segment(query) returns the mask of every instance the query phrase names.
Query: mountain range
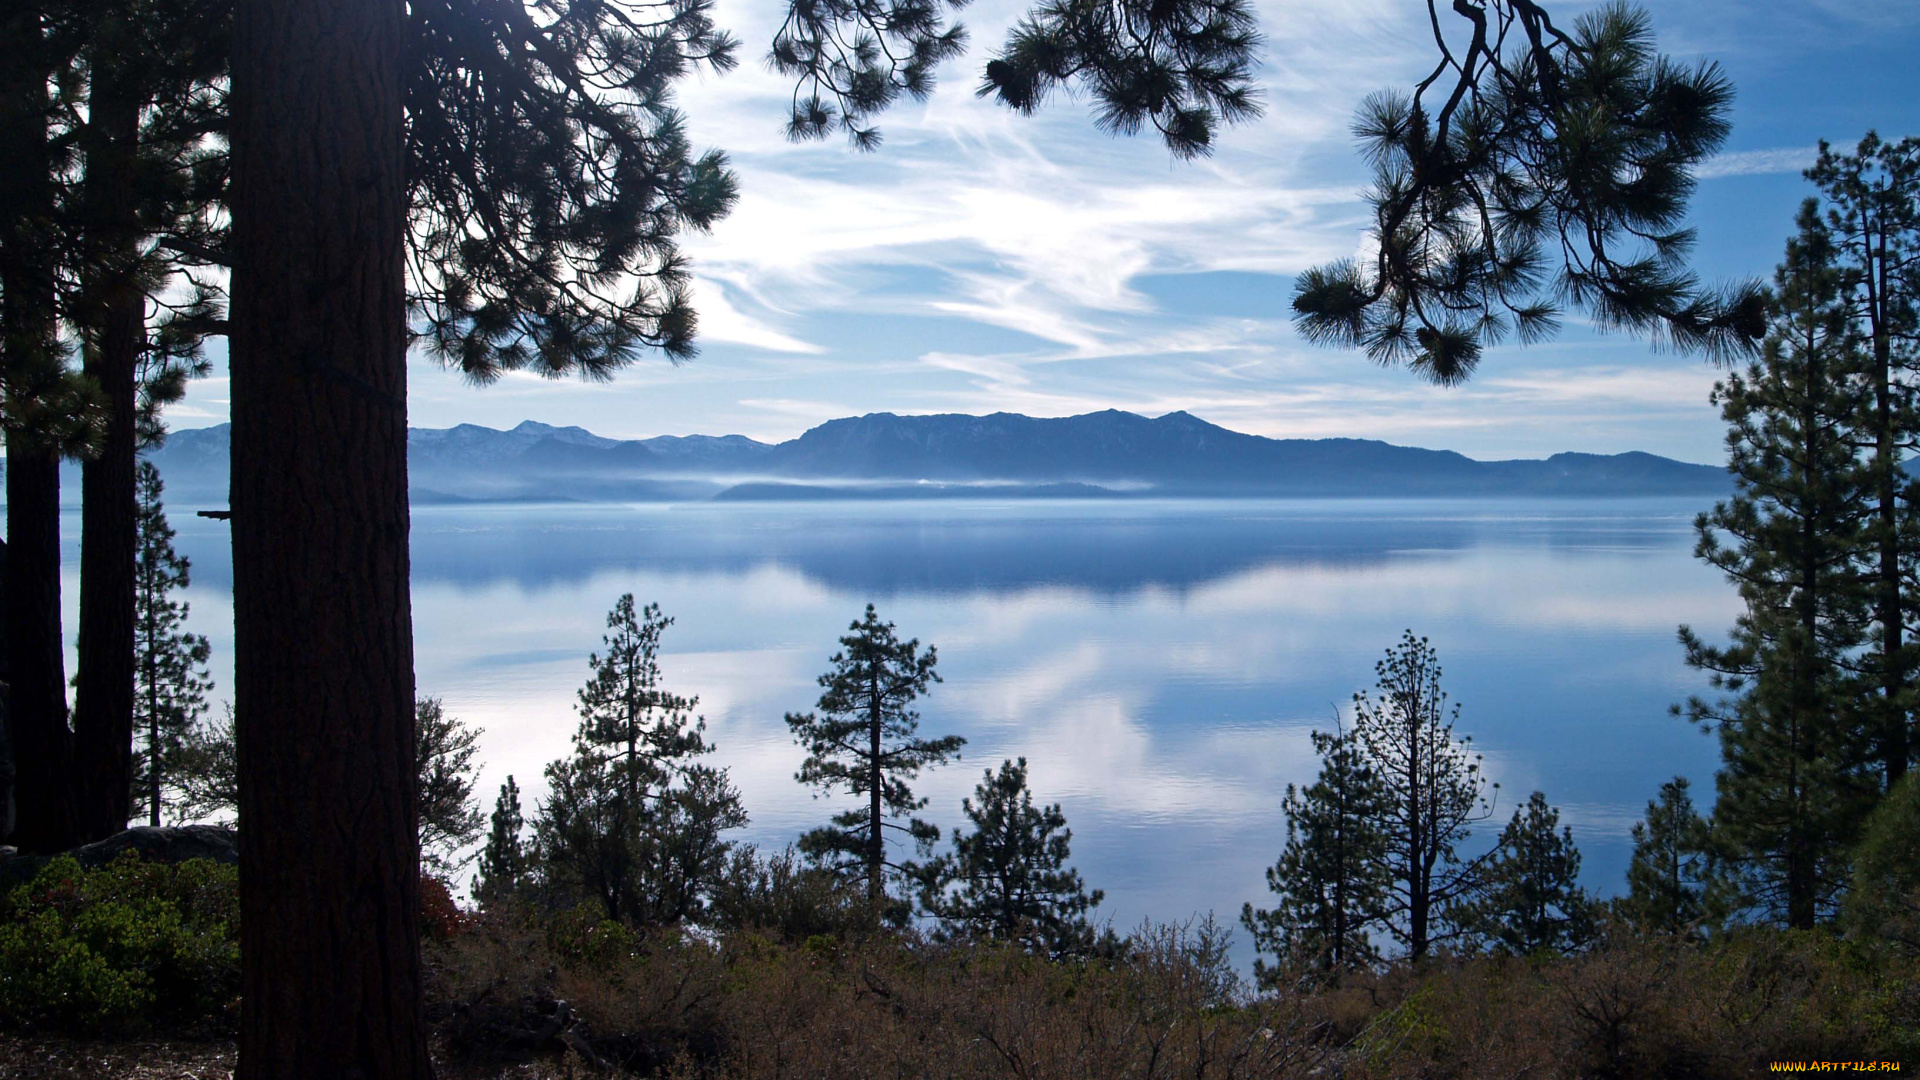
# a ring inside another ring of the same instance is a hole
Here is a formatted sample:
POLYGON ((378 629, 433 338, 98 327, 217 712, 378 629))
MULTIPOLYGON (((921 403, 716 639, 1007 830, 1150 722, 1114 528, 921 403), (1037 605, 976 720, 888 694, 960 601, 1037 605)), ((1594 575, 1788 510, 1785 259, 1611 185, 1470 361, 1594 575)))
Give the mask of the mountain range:
MULTIPOLYGON (((475 425, 409 430, 411 482, 416 503, 471 501, 648 501, 852 498, 1206 496, 1338 496, 1343 497, 1715 494, 1730 486, 1725 470, 1636 452, 1608 455, 1561 453, 1545 459, 1481 461, 1453 453, 1358 439, 1275 439, 1232 431, 1179 411, 1154 418, 1112 410, 1069 417, 871 414, 828 421, 789 441, 769 445, 743 436, 667 436, 627 441, 530 421, 504 431, 475 425)), ((198 502, 224 502, 230 430, 221 426, 177 431, 152 456, 167 480, 171 498, 198 502)))

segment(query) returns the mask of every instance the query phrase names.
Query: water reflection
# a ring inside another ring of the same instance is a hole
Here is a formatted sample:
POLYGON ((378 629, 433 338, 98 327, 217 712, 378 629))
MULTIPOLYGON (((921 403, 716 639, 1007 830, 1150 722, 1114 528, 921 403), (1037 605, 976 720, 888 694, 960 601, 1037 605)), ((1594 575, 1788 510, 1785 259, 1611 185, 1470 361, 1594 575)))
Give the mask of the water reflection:
MULTIPOLYGON (((1109 893, 1105 911, 1122 924, 1213 909, 1227 916, 1263 894, 1262 872, 1285 838, 1277 809, 1287 784, 1310 781, 1314 767, 1307 731, 1329 724, 1405 626, 1431 637, 1464 720, 1503 788, 1501 819, 1536 786, 1562 807, 1586 854, 1589 885, 1617 890, 1627 858, 1626 830, 1662 780, 1681 772, 1709 791, 1714 745, 1666 714, 1667 704, 1698 689, 1672 639, 1680 621, 1717 632, 1735 615, 1732 593, 1690 557, 1692 500, 1635 502, 1107 503, 753 505, 665 507, 437 507, 416 511, 413 545, 418 685, 482 728, 488 797, 509 772, 537 799, 541 765, 564 752, 574 722, 570 707, 615 596, 630 590, 676 617, 662 664, 674 689, 701 695, 701 711, 752 812, 751 840, 779 846, 835 810, 792 781, 801 757, 780 717, 811 705, 836 637, 869 599, 906 634, 937 644, 944 681, 925 703, 924 728, 968 737, 964 763, 924 778, 934 818, 950 826, 982 769, 1024 754, 1039 797, 1064 803, 1083 876, 1109 893)), ((181 517, 181 547, 194 559, 193 626, 214 639, 220 695, 230 686, 230 576, 223 525, 181 517)))

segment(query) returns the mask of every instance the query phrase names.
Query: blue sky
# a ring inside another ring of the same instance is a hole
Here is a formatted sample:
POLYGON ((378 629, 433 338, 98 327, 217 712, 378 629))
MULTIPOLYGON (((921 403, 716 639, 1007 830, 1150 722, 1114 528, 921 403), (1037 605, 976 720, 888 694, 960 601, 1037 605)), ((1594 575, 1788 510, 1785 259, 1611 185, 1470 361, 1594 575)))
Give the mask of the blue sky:
MULTIPOLYGON (((1421 0, 1257 0, 1265 33, 1265 118, 1226 132, 1213 159, 1179 164, 1154 139, 1113 139, 1094 130, 1085 102, 1062 98, 1037 118, 1018 118, 973 96, 981 64, 1025 4, 988 0, 965 9, 974 47, 946 68, 930 102, 904 104, 882 118, 883 149, 859 155, 839 140, 793 146, 779 134, 789 86, 758 63, 784 5, 778 0, 719 0, 717 20, 744 40, 742 69, 685 84, 682 96, 696 143, 729 151, 743 186, 739 208, 709 236, 689 237, 703 327, 701 357, 680 367, 649 359, 606 385, 516 377, 479 389, 417 357, 410 372, 413 425, 576 423, 610 436, 735 432, 778 441, 832 417, 873 411, 1068 414, 1113 407, 1154 415, 1181 408, 1231 428, 1273 436, 1361 436, 1499 458, 1642 449, 1700 462, 1721 459, 1721 428, 1706 398, 1716 372, 1704 362, 1574 324, 1553 344, 1494 350, 1467 387, 1445 391, 1349 352, 1306 346, 1286 319, 1293 275, 1311 264, 1356 253, 1362 240, 1364 171, 1347 130, 1353 108, 1368 91, 1414 82, 1430 62, 1421 0)), ((1664 52, 1721 63, 1736 83, 1735 128, 1726 153, 1707 166, 1695 200, 1699 268, 1711 279, 1769 275, 1806 185, 1798 176, 1821 137, 1849 145, 1871 126, 1892 137, 1920 133, 1920 4, 1910 0, 1657 0, 1649 5, 1664 52)), ((225 378, 202 381, 174 416, 182 427, 224 420, 225 378)), ((1553 3, 1562 22, 1587 4, 1553 3)))

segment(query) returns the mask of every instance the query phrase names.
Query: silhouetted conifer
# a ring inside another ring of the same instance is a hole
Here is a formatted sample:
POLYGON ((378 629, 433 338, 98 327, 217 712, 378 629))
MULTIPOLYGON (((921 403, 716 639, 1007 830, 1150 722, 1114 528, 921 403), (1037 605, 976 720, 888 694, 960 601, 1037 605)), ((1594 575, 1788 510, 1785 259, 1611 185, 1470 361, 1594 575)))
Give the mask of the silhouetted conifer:
POLYGON ((519 790, 513 777, 509 775, 499 791, 489 824, 488 839, 480 854, 473 890, 474 899, 483 906, 495 906, 512 900, 521 893, 529 870, 529 860, 522 838, 524 826, 519 790))
POLYGON ((1719 732, 1723 760, 1713 821, 1720 851, 1752 902, 1788 925, 1807 929, 1828 913, 1846 878, 1846 851, 1873 794, 1863 783, 1865 704, 1858 654, 1869 633, 1869 587, 1863 572, 1875 476, 1850 434, 1871 399, 1860 341, 1849 324, 1831 233, 1809 199, 1776 277, 1771 329, 1762 359, 1718 384, 1714 396, 1726 421, 1735 495, 1696 520, 1698 556, 1726 573, 1746 605, 1725 646, 1710 646, 1686 626, 1679 629, 1688 664, 1707 671, 1721 698, 1689 700, 1684 715, 1719 732))
POLYGON ((100 451, 84 463, 74 711, 75 766, 86 836, 96 840, 123 828, 129 813, 133 705, 136 679, 133 663, 136 454, 142 443, 163 433, 159 408, 181 394, 188 376, 208 369, 199 347, 202 337, 222 324, 219 277, 203 272, 224 242, 226 77, 233 5, 216 0, 129 0, 123 3, 74 5, 86 38, 73 79, 74 106, 59 112, 77 154, 66 174, 61 258, 67 269, 61 312, 81 346, 84 372, 100 391, 104 405, 100 451))
POLYGON ((416 701, 416 741, 419 832, 422 866, 439 874, 449 873, 473 857, 459 854, 477 839, 484 824, 473 793, 478 765, 473 761, 480 731, 447 714, 439 698, 421 698, 416 701))
POLYGON ((973 827, 971 832, 957 832, 951 837, 952 851, 917 869, 925 882, 921 897, 922 911, 939 921, 945 932, 976 935, 1013 942, 1051 957, 1084 952, 1094 946, 1096 934, 1086 914, 1104 898, 1101 890, 1087 891, 1077 871, 1069 866, 1071 831, 1058 803, 1036 808, 1029 788, 1026 758, 1004 762, 998 772, 986 771, 972 798, 963 800, 963 810, 973 827))
POLYGON ((820 864, 866 877, 869 901, 878 905, 885 894, 886 871, 905 868, 887 857, 887 829, 906 834, 923 854, 939 839, 938 827, 911 815, 927 803, 913 794, 909 782, 923 769, 958 757, 965 740, 955 735, 930 740, 917 737, 918 715, 910 706, 938 679, 935 647, 920 651, 918 639, 898 640, 892 623, 881 622, 870 603, 863 618, 854 622, 831 661, 833 668, 817 679, 823 690, 814 712, 786 715, 787 725, 808 754, 795 778, 823 793, 846 791, 862 804, 833 816, 832 824, 809 831, 799 841, 801 851, 820 864))
POLYGON ((1694 808, 1686 777, 1677 777, 1662 785, 1658 799, 1649 801, 1644 819, 1632 827, 1633 853, 1627 872, 1628 893, 1615 902, 1615 909, 1626 922, 1642 932, 1683 938, 1697 935, 1717 915, 1717 884, 1712 876, 1710 824, 1694 808))
POLYGON ((1240 920, 1252 936, 1256 952, 1275 956, 1274 964, 1256 957, 1254 973, 1261 986, 1275 988, 1290 980, 1325 977, 1373 965, 1381 959, 1372 935, 1384 930, 1390 886, 1385 825, 1390 810, 1389 793, 1354 734, 1338 730, 1334 733, 1312 732, 1313 746, 1322 763, 1318 779, 1302 791, 1289 784, 1282 807, 1287 823, 1287 842, 1277 862, 1265 872, 1269 889, 1279 900, 1272 910, 1244 904, 1240 920))
POLYGON ((1839 307, 1863 355, 1859 372, 1871 390, 1856 422, 1853 440, 1867 455, 1873 513, 1867 525, 1869 593, 1875 627, 1870 669, 1875 693, 1863 716, 1873 754, 1878 758, 1885 788, 1889 791, 1906 772, 1914 752, 1915 672, 1920 665, 1920 648, 1910 630, 1920 603, 1913 585, 1920 560, 1920 523, 1912 478, 1907 469, 1920 421, 1914 395, 1920 371, 1920 138, 1887 143, 1870 131, 1852 153, 1836 153, 1823 140, 1817 162, 1806 174, 1826 197, 1823 241, 1836 283, 1823 284, 1822 307, 1839 307))
POLYGON ((1593 898, 1578 884, 1581 856, 1568 828, 1559 828, 1559 811, 1548 804, 1543 793, 1535 791, 1504 828, 1492 859, 1485 865, 1480 891, 1466 906, 1460 917, 1472 936, 1496 950, 1521 955, 1571 952, 1585 945, 1594 935, 1600 908, 1593 898))
POLYGON ((157 467, 144 460, 138 464, 136 495, 137 538, 134 605, 135 690, 133 728, 141 743, 135 755, 135 808, 152 825, 162 824, 163 808, 182 809, 181 778, 176 774, 185 761, 192 732, 207 709, 206 693, 213 685, 206 669, 211 647, 206 637, 183 630, 190 606, 171 594, 190 585, 190 561, 172 548, 174 533, 165 516, 162 498, 164 486, 157 467))
POLYGON ((651 603, 636 614, 633 594, 625 594, 608 616, 604 651, 588 658, 594 677, 580 690, 573 756, 547 765, 548 799, 540 804, 534 827, 537 867, 550 902, 585 901, 599 903, 608 917, 639 925, 666 925, 699 917, 723 870, 730 845, 723 832, 746 824, 746 814, 724 772, 694 762, 713 748, 703 740, 704 720, 691 713, 698 700, 666 691, 657 661, 661 634, 673 622, 651 603))
POLYGON ((1463 932, 1453 909, 1476 892, 1487 855, 1463 862, 1454 849, 1475 823, 1491 816, 1491 804, 1483 797, 1488 785, 1468 739, 1453 736, 1460 707, 1449 708, 1436 653, 1425 638, 1415 638, 1410 629, 1376 666, 1378 696, 1364 691, 1354 695, 1354 735, 1386 793, 1379 826, 1385 837, 1384 867, 1390 883, 1385 911, 1390 931, 1416 961, 1425 957, 1433 944, 1455 938, 1463 932))

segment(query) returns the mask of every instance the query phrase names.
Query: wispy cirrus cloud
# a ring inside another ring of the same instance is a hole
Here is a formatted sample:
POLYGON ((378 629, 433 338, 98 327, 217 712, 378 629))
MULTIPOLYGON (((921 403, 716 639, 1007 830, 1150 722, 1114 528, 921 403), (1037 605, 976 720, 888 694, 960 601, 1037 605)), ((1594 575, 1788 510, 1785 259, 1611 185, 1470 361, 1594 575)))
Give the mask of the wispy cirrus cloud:
MULTIPOLYGON (((1034 117, 1021 117, 972 94, 984 62, 1028 6, 1027 0, 980 0, 962 11, 974 40, 969 56, 941 68, 939 89, 925 102, 905 101, 879 119, 886 140, 878 154, 855 154, 841 142, 793 145, 780 132, 793 86, 760 63, 786 0, 719 0, 715 19, 745 43, 738 71, 690 79, 679 93, 694 143, 727 149, 742 182, 739 206, 709 234, 686 237, 702 324, 702 357, 679 368, 645 360, 607 386, 513 378, 481 391, 421 360, 411 368, 415 424, 573 422, 617 436, 726 431, 782 440, 821 420, 852 413, 1010 410, 1052 415, 1116 407, 1154 414, 1182 408, 1229 427, 1270 435, 1352 435, 1451 448, 1479 456, 1535 456, 1563 449, 1646 449, 1700 461, 1720 457, 1720 423, 1705 399, 1713 369, 1624 337, 1600 337, 1573 312, 1555 346, 1492 350, 1469 386, 1444 391, 1346 350, 1310 348, 1292 333, 1287 305, 1293 274, 1363 250, 1367 172, 1348 131, 1354 108, 1372 90, 1409 86, 1429 70, 1433 48, 1421 0, 1256 0, 1268 44, 1259 76, 1268 112, 1259 121, 1223 132, 1213 159, 1175 163, 1152 137, 1112 138, 1094 129, 1085 101, 1063 94, 1034 117)), ((1704 167, 1690 223, 1700 228, 1699 260, 1708 278, 1763 275, 1777 257, 1817 139, 1920 130, 1920 77, 1904 59, 1920 47, 1920 7, 1907 0, 1782 0, 1758 16, 1730 0, 1671 0, 1652 11, 1661 44, 1683 62, 1722 62, 1740 90, 1733 144, 1704 167)), ((224 387, 203 384, 177 416, 211 422, 225 412, 224 387)), ((1564 22, 1591 4, 1557 5, 1564 22)))
POLYGON ((1723 177, 1777 174, 1797 174, 1812 165, 1817 155, 1816 147, 1795 147, 1738 151, 1717 155, 1695 171, 1700 179, 1710 179, 1723 177))

